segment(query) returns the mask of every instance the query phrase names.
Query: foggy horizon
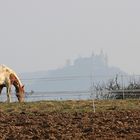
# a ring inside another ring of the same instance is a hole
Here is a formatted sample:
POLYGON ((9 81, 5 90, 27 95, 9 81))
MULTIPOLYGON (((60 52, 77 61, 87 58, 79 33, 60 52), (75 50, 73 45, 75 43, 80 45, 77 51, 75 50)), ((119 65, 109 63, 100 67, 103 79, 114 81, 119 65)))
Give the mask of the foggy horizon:
MULTIPOLYGON (((88 58, 88 59, 92 57, 92 55, 100 57, 98 56, 100 56, 102 51, 103 54, 102 54, 104 57, 107 56, 107 63, 108 67, 114 67, 118 68, 123 71, 123 69, 121 69, 121 68, 114 65, 111 65, 109 62, 107 53, 105 53, 101 48, 100 52, 97 53, 93 51, 92 50, 91 54, 87 55, 79 55, 81 54, 77 55, 77 57, 69 59, 66 59, 64 63, 64 64, 51 68, 47 69, 40 69, 39 71, 39 69, 36 71, 37 70, 33 71, 25 71, 20 73, 29 73, 40 72, 44 72, 56 70, 63 69, 69 65, 70 66, 74 66, 75 64, 73 63, 77 62, 75 61, 81 59, 81 64, 83 62, 82 59, 84 59, 88 58)), ((97 62, 95 65, 93 64, 96 68, 96 65, 98 65, 97 62)), ((94 57, 93 60, 94 62, 94 57)), ((116 74, 118 74, 117 72, 116 74)))
POLYGON ((92 0, 85 1, 83 0, 74 0, 68 1, 62 0, 58 1, 38 0, 27 0, 21 1, 15 0, 0 1, 0 48, 1 52, 0 59, 0 64, 4 64, 6 65, 18 73, 28 72, 43 71, 59 68, 64 66, 67 59, 74 60, 80 56, 90 56, 93 50, 96 55, 102 50, 108 55, 109 65, 118 67, 122 70, 130 74, 140 74, 140 67, 139 63, 140 57, 139 53, 140 51, 140 20, 139 16, 140 10, 140 1, 136 0, 135 1, 129 0, 119 0, 115 1, 109 0, 98 0, 100 1, 92 0))

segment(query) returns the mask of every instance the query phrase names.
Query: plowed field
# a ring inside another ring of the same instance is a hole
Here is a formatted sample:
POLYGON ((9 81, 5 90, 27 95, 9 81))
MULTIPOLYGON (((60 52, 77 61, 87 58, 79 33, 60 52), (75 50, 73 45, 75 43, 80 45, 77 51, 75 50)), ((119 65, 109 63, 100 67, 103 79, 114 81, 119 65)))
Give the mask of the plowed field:
POLYGON ((37 140, 56 140, 54 139, 61 140, 79 140, 83 139, 96 140, 140 140, 140 109, 134 110, 117 110, 99 111, 95 113, 91 111, 85 112, 80 111, 68 112, 61 112, 63 111, 58 112, 52 111, 54 112, 43 112, 38 110, 34 111, 18 111, 20 112, 12 111, 10 112, 0 111, 0 140, 26 140, 30 139, 37 140))
POLYGON ((37 112, 30 115, 23 112, 19 114, 12 114, 8 115, 3 113, 0 113, 0 139, 10 139, 8 140, 17 139, 21 140, 30 139, 78 139, 111 139, 127 139, 131 140, 140 139, 140 112, 138 111, 126 111, 120 112, 116 111, 118 112, 90 113, 92 112, 84 113, 49 113, 41 114, 37 112))

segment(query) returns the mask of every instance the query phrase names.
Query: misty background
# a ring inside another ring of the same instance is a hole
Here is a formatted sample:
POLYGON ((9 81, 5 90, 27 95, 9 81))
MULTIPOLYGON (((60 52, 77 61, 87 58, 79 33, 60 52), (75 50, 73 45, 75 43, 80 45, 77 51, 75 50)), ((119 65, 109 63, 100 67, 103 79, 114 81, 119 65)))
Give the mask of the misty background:
POLYGON ((140 74, 140 67, 139 63, 140 57, 139 53, 140 51, 140 20, 139 16, 140 10, 140 0, 119 0, 115 1, 111 0, 72 0, 68 1, 64 0, 26 0, 22 1, 16 0, 8 0, 6 1, 0 1, 0 63, 8 66, 15 70, 17 73, 30 72, 54 69, 63 67, 68 59, 74 60, 80 56, 86 57, 91 55, 92 51, 98 54, 101 49, 108 55, 109 65, 116 66, 120 68, 124 71, 131 74, 140 74))

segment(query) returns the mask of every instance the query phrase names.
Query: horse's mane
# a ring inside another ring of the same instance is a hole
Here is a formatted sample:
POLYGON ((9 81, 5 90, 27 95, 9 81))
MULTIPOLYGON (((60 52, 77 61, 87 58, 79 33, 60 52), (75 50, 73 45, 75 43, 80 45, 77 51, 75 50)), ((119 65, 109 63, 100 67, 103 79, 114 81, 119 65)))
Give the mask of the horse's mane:
POLYGON ((22 84, 19 78, 15 72, 11 69, 5 65, 1 64, 3 65, 0 65, 0 71, 3 70, 7 71, 12 74, 16 77, 20 85, 22 86, 22 84))

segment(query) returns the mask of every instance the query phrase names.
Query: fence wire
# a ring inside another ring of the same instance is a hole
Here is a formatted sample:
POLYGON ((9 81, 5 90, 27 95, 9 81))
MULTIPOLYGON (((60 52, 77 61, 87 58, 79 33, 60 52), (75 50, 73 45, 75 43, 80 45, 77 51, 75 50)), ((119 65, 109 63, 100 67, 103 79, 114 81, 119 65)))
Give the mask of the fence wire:
MULTIPOLYGON (((68 76, 48 77, 28 78, 21 79, 25 84, 26 90, 25 97, 25 101, 30 102, 34 101, 49 100, 82 100, 101 99, 115 99, 136 98, 140 98, 140 75, 120 75, 110 76, 100 75, 96 76, 90 75, 84 75, 80 76, 78 75, 76 76, 68 76), (106 86, 111 82, 119 85, 119 88, 113 89, 108 89, 104 86, 106 86), (49 84, 49 86, 53 89, 47 89, 49 84), (46 89, 45 90, 41 87, 46 87, 46 89), (64 83, 66 85, 63 87, 64 83), (38 87, 36 91, 36 86, 38 87), (81 85, 79 84, 82 83, 81 85), (57 87, 56 89, 54 88, 57 87)), ((5 91, 1 93, 0 100, 1 101, 6 101, 7 97, 5 91)), ((17 99, 15 95, 14 88, 12 91, 12 99, 13 101, 17 101, 17 99)))

